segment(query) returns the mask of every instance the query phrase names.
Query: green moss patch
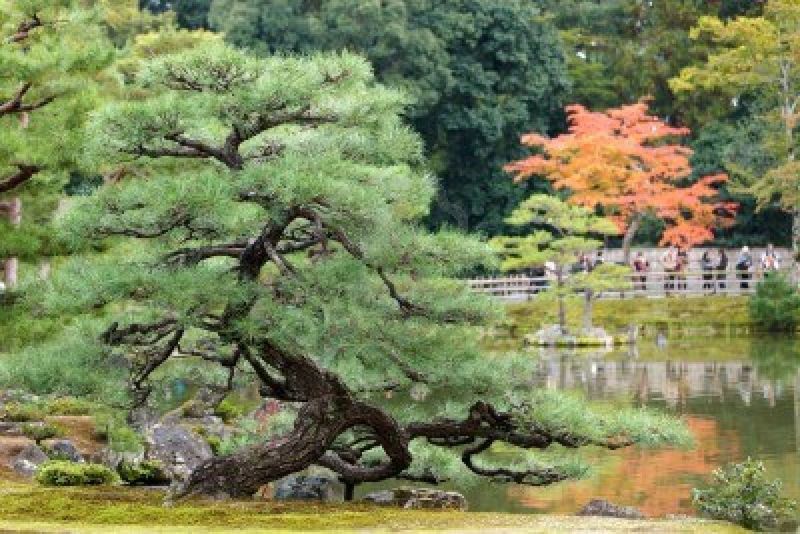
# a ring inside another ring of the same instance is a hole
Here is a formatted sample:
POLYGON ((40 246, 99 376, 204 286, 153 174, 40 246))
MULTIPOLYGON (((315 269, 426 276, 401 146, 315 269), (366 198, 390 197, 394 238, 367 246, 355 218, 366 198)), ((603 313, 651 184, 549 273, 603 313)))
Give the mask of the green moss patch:
POLYGON ((604 532, 642 532, 659 531, 681 533, 739 533, 745 531, 727 524, 693 520, 671 521, 634 521, 603 518, 564 517, 442 511, 405 510, 357 504, 338 505, 274 502, 218 502, 192 501, 168 507, 163 505, 161 492, 118 487, 97 489, 87 488, 40 488, 9 483, 0 487, 0 529, 20 531, 63 532, 68 525, 70 532, 98 533, 110 531, 110 525, 115 533, 154 532, 186 533, 199 531, 220 533, 279 532, 351 532, 369 528, 371 532, 423 532, 427 531, 450 532, 488 531, 565 532, 578 530, 604 532))
MULTIPOLYGON (((691 335, 710 333, 748 334, 755 329, 748 313, 747 297, 726 297, 710 296, 691 298, 661 298, 657 299, 635 298, 624 300, 600 300, 595 303, 593 322, 612 333, 624 332, 630 325, 639 325, 647 335, 661 330, 676 335, 684 334, 691 335)), ((508 327, 515 338, 533 332, 545 325, 557 322, 557 307, 550 301, 542 299, 516 304, 509 304, 508 309, 510 321, 508 327)), ((577 329, 581 323, 582 303, 576 299, 568 304, 567 322, 577 329)))

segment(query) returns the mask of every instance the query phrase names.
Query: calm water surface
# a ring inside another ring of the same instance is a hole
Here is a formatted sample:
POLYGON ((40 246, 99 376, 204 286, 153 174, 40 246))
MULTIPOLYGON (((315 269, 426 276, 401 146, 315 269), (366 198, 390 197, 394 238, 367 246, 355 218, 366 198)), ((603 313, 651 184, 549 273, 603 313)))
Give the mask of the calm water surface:
POLYGON ((649 515, 657 516, 692 512, 689 495, 691 488, 706 481, 710 472, 719 465, 751 456, 764 461, 770 473, 783 479, 786 493, 800 501, 800 342, 783 339, 724 338, 710 336, 702 338, 662 340, 641 340, 637 349, 609 352, 532 351, 531 356, 539 362, 534 380, 540 387, 584 392, 589 398, 599 402, 622 402, 662 409, 685 418, 695 438, 695 448, 688 450, 631 448, 613 452, 595 451, 585 456, 593 467, 588 479, 541 488, 487 482, 465 490, 472 510, 530 513, 548 512, 573 513, 594 497, 606 498, 617 503, 636 506, 649 515))

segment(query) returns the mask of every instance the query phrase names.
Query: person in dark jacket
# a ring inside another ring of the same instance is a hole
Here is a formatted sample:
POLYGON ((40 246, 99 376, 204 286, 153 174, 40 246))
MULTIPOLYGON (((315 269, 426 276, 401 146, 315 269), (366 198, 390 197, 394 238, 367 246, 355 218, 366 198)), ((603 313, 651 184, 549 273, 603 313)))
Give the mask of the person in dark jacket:
POLYGON ((736 268, 737 272, 737 276, 740 280, 740 289, 749 289, 751 276, 751 272, 753 265, 753 259, 748 246, 743 246, 737 259, 736 268))
POLYGON ((714 277, 713 272, 715 266, 710 251, 705 250, 701 258, 701 268, 703 272, 703 287, 704 291, 712 290, 714 285, 713 280, 714 277))
POLYGON ((716 267, 717 275, 716 273, 718 287, 723 290, 726 289, 727 271, 729 262, 728 257, 724 249, 720 248, 718 252, 718 261, 716 267))

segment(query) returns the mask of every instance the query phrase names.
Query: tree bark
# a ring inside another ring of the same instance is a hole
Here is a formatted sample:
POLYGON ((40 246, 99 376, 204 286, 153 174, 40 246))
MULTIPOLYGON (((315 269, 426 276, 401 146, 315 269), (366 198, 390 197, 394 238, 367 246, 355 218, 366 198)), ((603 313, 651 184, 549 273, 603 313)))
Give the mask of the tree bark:
POLYGON ((624 235, 622 244, 623 252, 623 260, 626 266, 630 264, 630 251, 633 239, 641 224, 642 215, 636 213, 631 219, 624 235))
POLYGON ((173 492, 173 496, 180 498, 193 495, 224 496, 238 498, 250 497, 264 484, 304 469, 315 463, 336 471, 348 485, 358 482, 385 480, 400 473, 411 464, 411 455, 408 449, 409 436, 395 421, 382 411, 345 396, 329 395, 307 402, 298 414, 293 430, 288 435, 269 442, 252 446, 231 455, 213 458, 198 467, 184 484, 173 492), (372 428, 390 461, 377 467, 365 467, 347 462, 334 453, 328 451, 336 438, 345 431, 357 425, 372 428))

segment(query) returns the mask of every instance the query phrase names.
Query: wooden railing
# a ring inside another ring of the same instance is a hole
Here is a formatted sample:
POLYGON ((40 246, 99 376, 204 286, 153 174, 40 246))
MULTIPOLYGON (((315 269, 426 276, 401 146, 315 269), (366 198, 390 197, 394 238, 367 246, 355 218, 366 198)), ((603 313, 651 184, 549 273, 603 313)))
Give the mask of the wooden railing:
MULTIPOLYGON (((601 298, 613 298, 617 299, 638 297, 655 298, 670 296, 683 297, 690 297, 712 295, 748 295, 754 293, 756 284, 764 278, 765 272, 760 270, 748 271, 702 271, 693 270, 680 272, 663 272, 631 273, 629 287, 604 291, 597 296, 601 298)), ((505 277, 471 279, 468 283, 474 291, 509 300, 529 300, 555 283, 554 277, 550 276, 535 277, 522 275, 510 275, 505 277)), ((793 278, 795 273, 793 269, 782 269, 785 275, 793 278)))

